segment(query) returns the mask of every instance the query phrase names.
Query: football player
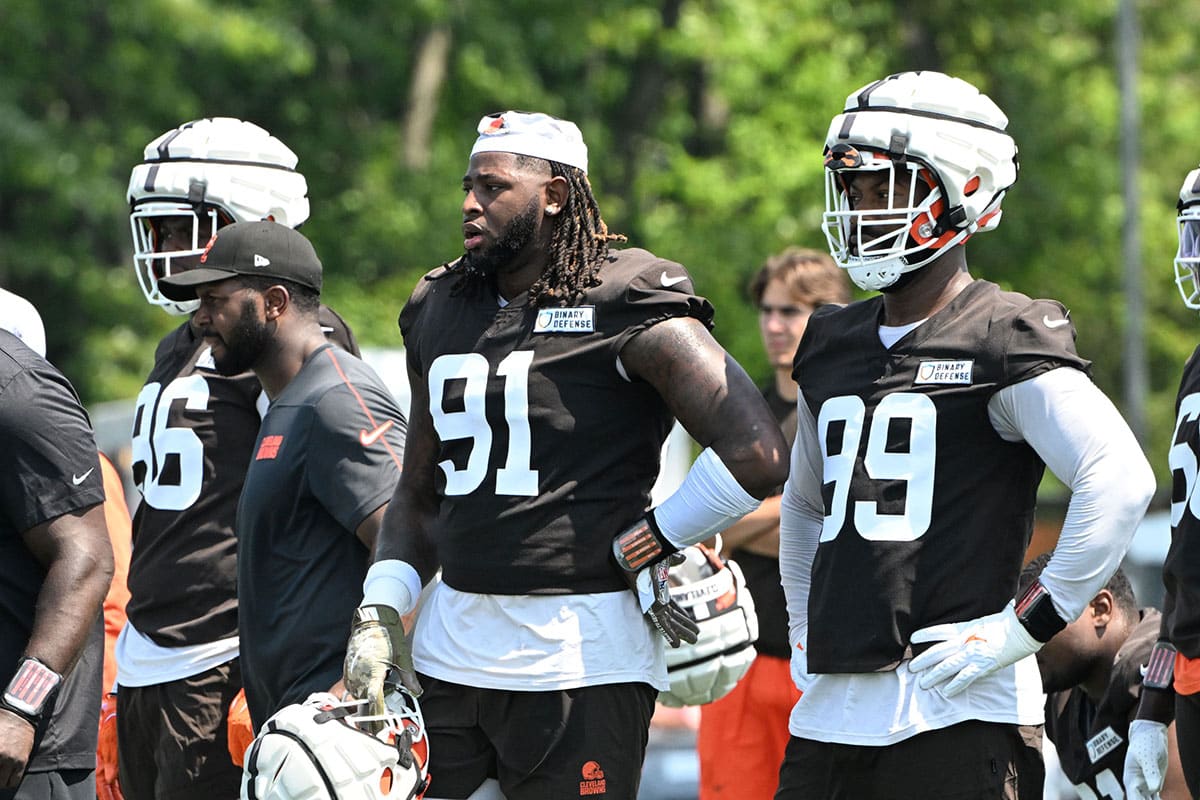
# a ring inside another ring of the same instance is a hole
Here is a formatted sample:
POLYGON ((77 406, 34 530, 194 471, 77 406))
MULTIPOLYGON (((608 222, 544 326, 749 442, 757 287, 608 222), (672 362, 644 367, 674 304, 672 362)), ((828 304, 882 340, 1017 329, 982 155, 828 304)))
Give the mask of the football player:
POLYGON ((508 111, 483 117, 462 184, 464 256, 425 275, 400 314, 414 398, 403 473, 381 532, 347 655, 346 686, 360 696, 378 683, 380 668, 394 662, 420 696, 431 745, 431 796, 445 800, 505 796, 510 800, 591 795, 634 800, 656 693, 668 687, 663 644, 696 639, 695 622, 670 601, 666 577, 670 554, 726 528, 785 479, 786 449, 780 430, 749 377, 709 334, 714 309, 695 290, 686 268, 641 249, 615 249, 587 180, 587 149, 575 124, 543 114, 508 111), (677 492, 647 513, 661 447, 675 416, 704 449, 677 492), (417 612, 411 660, 399 622, 440 567, 442 575, 417 612))
MULTIPOLYGON (((160 292, 159 280, 195 266, 213 232, 232 222, 268 218, 295 228, 309 217, 307 186, 292 149, 257 125, 230 117, 191 121, 162 134, 147 145, 142 163, 133 168, 128 189, 136 275, 148 302, 184 319, 157 346, 153 367, 137 399, 132 435, 132 473, 143 498, 135 513, 126 625, 119 639, 116 714, 105 717, 117 730, 118 753, 104 752, 107 761, 119 760, 121 789, 126 799, 227 797, 237 794, 242 771, 229 760, 225 714, 241 687, 234 522, 236 506, 266 403, 259 381, 249 369, 229 376, 218 373, 210 346, 191 317, 197 301, 172 302, 160 292)), ((357 348, 343 321, 326 309, 326 327, 349 349, 357 348)))
POLYGON ((792 371, 800 386, 797 436, 782 507, 780 561, 790 620, 793 675, 803 694, 793 709, 778 798, 889 797, 1041 798, 1044 769, 1040 754, 1042 697, 1034 652, 1080 613, 1116 568, 1155 488, 1150 467, 1123 418, 1087 375, 1089 364, 1075 352, 1073 323, 1061 303, 1002 290, 968 272, 965 241, 998 225, 1002 198, 1017 178, 1017 149, 998 106, 965 81, 936 72, 904 72, 871 82, 852 93, 828 130, 825 151, 827 209, 823 225, 834 259, 860 288, 882 294, 843 307, 827 306, 812 314, 792 371), (1037 488, 1047 465, 1073 492, 1057 547, 1044 572, 1014 606, 1012 599, 1032 529, 1037 488))
MULTIPOLYGON (((1125 768, 1125 781, 1129 798, 1151 798, 1163 783, 1168 761, 1168 724, 1174 719, 1185 778, 1193 796, 1200 796, 1200 550, 1197 545, 1200 534, 1200 495, 1195 492, 1200 444, 1200 348, 1196 350, 1184 368, 1176 403, 1177 419, 1168 459, 1172 471, 1171 542, 1163 572, 1166 592, 1161 633, 1150 660, 1136 720, 1130 730, 1130 746, 1125 768)), ((1186 307, 1200 311, 1200 168, 1189 171, 1180 189, 1177 216, 1178 248, 1174 262, 1176 281, 1186 307)))
MULTIPOLYGON (((1082 798, 1119 798, 1125 796, 1121 781, 1128 743, 1128 730, 1142 690, 1142 666, 1147 662, 1159 630, 1162 615, 1154 608, 1139 609, 1131 584, 1119 567, 1107 584, 1093 597, 1080 617, 1060 631, 1036 653, 1046 699, 1046 735, 1055 746, 1061 768, 1082 798)), ((1178 754, 1173 752, 1172 765, 1164 795, 1170 799, 1188 797, 1178 762, 1178 754)), ((1037 580, 1051 557, 1045 553, 1029 563, 1021 573, 1019 592, 1037 580)), ((1174 727, 1169 734, 1174 752, 1174 727)))

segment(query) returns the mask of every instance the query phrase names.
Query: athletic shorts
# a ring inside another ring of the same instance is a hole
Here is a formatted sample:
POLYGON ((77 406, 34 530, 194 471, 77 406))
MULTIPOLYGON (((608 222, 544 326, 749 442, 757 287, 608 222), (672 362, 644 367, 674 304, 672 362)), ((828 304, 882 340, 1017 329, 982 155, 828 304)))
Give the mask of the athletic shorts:
POLYGON ((241 687, 240 663, 236 659, 192 677, 145 687, 119 687, 117 695, 117 716, 119 780, 125 800, 217 800, 221 798, 235 798, 239 795, 242 771, 232 763, 228 748, 227 714, 230 703, 241 687))
POLYGON ((497 779, 507 800, 535 800, 599 797, 605 800, 636 800, 656 692, 648 683, 624 683, 548 691, 518 691, 478 689, 419 675, 423 690, 419 703, 429 738, 429 797, 463 800, 488 778, 497 779))
POLYGON ((1191 694, 1177 694, 1175 703, 1176 717, 1176 734, 1180 760, 1184 777, 1190 793, 1194 797, 1200 797, 1200 692, 1191 694))
POLYGON ((97 796, 93 769, 70 769, 66 770, 27 772, 16 790, 0 790, 0 800, 96 800, 97 796))
POLYGON ((1042 727, 971 721, 919 734, 890 746, 865 746, 825 743, 793 737, 787 747, 776 800, 1010 800, 1042 800, 1045 771, 1041 753, 1042 727))
POLYGON ((789 660, 758 654, 746 674, 727 696, 700 707, 698 746, 700 765, 700 800, 769 800, 775 795, 785 751, 790 739, 788 724, 791 711, 801 694, 792 680, 789 660))

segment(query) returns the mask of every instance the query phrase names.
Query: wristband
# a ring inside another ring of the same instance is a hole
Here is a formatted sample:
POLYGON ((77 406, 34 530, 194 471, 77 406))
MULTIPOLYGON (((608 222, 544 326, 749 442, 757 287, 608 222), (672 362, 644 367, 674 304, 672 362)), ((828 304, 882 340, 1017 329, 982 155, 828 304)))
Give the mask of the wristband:
POLYGON ((384 559, 373 563, 368 570, 364 580, 362 606, 379 605, 386 605, 396 609, 402 615, 408 613, 414 608, 422 590, 421 580, 415 569, 405 561, 394 559, 384 559))
POLYGON ((1054 607, 1050 594, 1039 581, 1034 581, 1016 602, 1015 611, 1017 618, 1035 640, 1042 643, 1048 642, 1051 638, 1066 627, 1066 622, 1059 615, 1054 607))
POLYGON ((616 536, 612 544, 614 555, 620 567, 627 572, 637 572, 651 563, 679 550, 661 535, 654 519, 654 511, 649 511, 645 517, 616 536))
POLYGON ((1148 662, 1142 669, 1142 687, 1159 690, 1170 690, 1173 686, 1173 674, 1177 650, 1171 643, 1159 640, 1152 648, 1148 662))
POLYGON ((17 671, 0 698, 0 706, 22 717, 33 724, 37 724, 62 680, 62 676, 34 657, 26 656, 19 662, 17 671))

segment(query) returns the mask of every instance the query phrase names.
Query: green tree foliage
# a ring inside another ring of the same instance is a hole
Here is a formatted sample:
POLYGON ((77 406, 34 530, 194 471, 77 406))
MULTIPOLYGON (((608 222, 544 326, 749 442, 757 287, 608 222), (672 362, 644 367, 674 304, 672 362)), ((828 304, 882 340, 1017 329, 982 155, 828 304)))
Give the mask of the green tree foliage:
POLYGON ((891 71, 932 67, 972 80, 1007 110, 1023 166, 1000 229, 968 244, 974 274, 1067 303, 1099 385, 1120 402, 1126 304, 1122 286, 1121 229, 1128 214, 1141 214, 1150 385, 1150 456, 1163 478, 1178 372, 1197 339, 1197 324, 1170 286, 1175 194, 1185 172, 1200 160, 1195 138, 1200 60, 1193 42, 1200 6, 1152 0, 1138 2, 1141 27, 1139 208, 1125 209, 1121 192, 1114 0, 985 3, 981 0, 606 0, 582 5, 520 0, 500 4, 466 0, 311 0, 307 2, 207 0, 8 0, 0 12, 0 283, 34 300, 47 320, 50 355, 71 376, 87 402, 133 397, 151 363, 154 341, 178 321, 145 304, 132 275, 125 186, 146 142, 188 118, 222 115, 252 119, 296 150, 310 185, 313 215, 305 227, 327 265, 327 299, 352 322, 365 345, 399 345, 394 317, 420 274, 460 253, 458 185, 479 116, 507 108, 542 110, 577 121, 589 143, 593 183, 609 226, 634 242, 685 264, 718 309, 716 335, 759 380, 768 377, 744 283, 767 255, 791 243, 823 248, 821 149, 828 122, 851 90, 891 71))

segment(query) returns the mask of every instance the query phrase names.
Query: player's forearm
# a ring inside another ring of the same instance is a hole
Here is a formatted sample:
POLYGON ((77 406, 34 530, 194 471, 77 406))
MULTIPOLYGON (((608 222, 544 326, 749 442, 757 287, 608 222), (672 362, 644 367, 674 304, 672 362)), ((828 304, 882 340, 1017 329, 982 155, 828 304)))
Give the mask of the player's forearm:
POLYGON ((1109 399, 1080 371, 1063 367, 1003 390, 989 407, 995 423, 1002 416, 1001 436, 1006 426, 1036 450, 1054 474, 1071 489, 1071 500, 1053 556, 1040 578, 1063 621, 1074 621, 1116 570, 1155 489, 1152 471, 1132 432, 1109 399))
POLYGON ((82 651, 103 604, 113 573, 112 549, 105 529, 102 505, 97 505, 79 515, 68 514, 46 524, 59 532, 59 544, 46 567, 46 574, 38 595, 34 622, 25 653, 40 660, 56 672, 65 675, 72 667, 82 651))

